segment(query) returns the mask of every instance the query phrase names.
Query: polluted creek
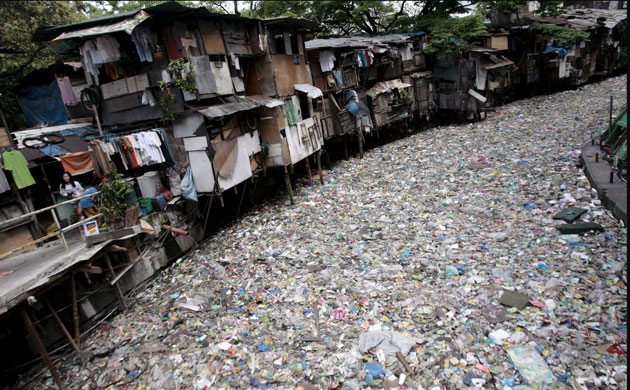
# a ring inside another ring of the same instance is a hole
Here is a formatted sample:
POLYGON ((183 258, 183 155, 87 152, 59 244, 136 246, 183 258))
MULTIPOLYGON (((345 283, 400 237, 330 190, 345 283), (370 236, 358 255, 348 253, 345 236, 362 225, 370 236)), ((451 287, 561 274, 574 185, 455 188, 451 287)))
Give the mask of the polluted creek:
MULTIPOLYGON (((482 122, 434 128, 365 152, 364 158, 338 162, 326 175, 326 184, 298 185, 293 207, 284 196, 276 197, 211 236, 128 298, 128 309, 95 329, 83 343, 94 356, 91 364, 84 366, 71 357, 58 363, 71 388, 119 387, 115 384, 133 380, 132 388, 154 389, 213 388, 299 389, 376 387, 417 389, 460 388, 573 388, 565 382, 604 384, 608 388, 626 388, 626 228, 601 204, 579 165, 579 146, 588 141, 592 130, 605 126, 609 91, 623 91, 614 98, 625 102, 625 75, 565 92, 518 101, 498 108, 482 122), (599 224, 604 230, 564 235, 556 227, 567 222, 553 217, 571 207, 585 210, 575 222, 599 224)), ((52 383, 52 378, 41 377, 40 384, 52 383)))

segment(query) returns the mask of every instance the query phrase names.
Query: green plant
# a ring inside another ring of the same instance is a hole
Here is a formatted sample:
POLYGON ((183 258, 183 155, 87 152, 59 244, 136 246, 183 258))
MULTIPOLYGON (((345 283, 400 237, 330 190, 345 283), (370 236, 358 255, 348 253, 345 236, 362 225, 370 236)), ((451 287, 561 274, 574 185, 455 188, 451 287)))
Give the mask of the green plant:
POLYGON ((110 180, 102 182, 100 186, 99 205, 99 209, 102 216, 103 224, 108 225, 119 221, 125 218, 127 207, 126 197, 132 191, 128 183, 124 181, 123 176, 115 171, 114 171, 108 175, 110 180))
POLYGON ((554 40, 556 46, 561 46, 567 48, 569 48, 579 41, 589 41, 589 33, 555 25, 549 24, 543 24, 535 22, 531 24, 531 29, 540 31, 544 34, 549 34, 554 40))
POLYGON ((164 115, 162 119, 163 122, 170 123, 175 120, 175 113, 171 111, 170 106, 175 97, 173 92, 173 88, 177 88, 190 93, 197 93, 197 88, 194 81, 194 77, 192 71, 192 65, 179 59, 170 61, 167 69, 171 77, 171 79, 167 81, 160 81, 159 85, 161 92, 160 104, 164 112, 164 115))
POLYGON ((270 146, 269 142, 265 141, 261 144, 261 147, 262 153, 265 158, 269 156, 269 150, 270 146))

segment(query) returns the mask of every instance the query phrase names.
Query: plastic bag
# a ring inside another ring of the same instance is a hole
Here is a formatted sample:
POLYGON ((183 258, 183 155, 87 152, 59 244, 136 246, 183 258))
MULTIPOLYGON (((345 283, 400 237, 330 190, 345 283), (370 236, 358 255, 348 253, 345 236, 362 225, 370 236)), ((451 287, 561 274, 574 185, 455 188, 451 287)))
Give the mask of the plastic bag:
POLYGON ((359 350, 362 352, 366 352, 370 349, 376 347, 377 350, 381 349, 386 356, 392 356, 396 354, 396 352, 400 352, 404 355, 407 355, 412 347, 416 344, 416 341, 397 332, 387 331, 372 331, 360 335, 359 340, 359 350))
POLYGON ((176 170, 172 168, 168 168, 167 173, 169 184, 170 189, 174 197, 175 196, 180 196, 181 194, 181 178, 179 174, 176 170))
POLYGON ((181 182, 181 192, 182 196, 186 199, 192 200, 196 202, 198 201, 196 190, 194 186, 191 167, 189 165, 183 179, 181 182))

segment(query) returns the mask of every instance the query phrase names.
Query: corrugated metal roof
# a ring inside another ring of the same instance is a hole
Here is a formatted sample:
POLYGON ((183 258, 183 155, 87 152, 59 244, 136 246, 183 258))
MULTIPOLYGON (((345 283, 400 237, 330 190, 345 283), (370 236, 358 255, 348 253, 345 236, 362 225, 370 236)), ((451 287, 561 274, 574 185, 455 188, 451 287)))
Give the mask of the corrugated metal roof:
POLYGON ((311 20, 301 18, 287 17, 279 17, 275 18, 264 19, 261 21, 264 26, 279 24, 282 29, 289 30, 308 31, 317 32, 322 30, 322 29, 319 23, 311 20))
POLYGON ((560 25, 565 27, 584 31, 603 26, 607 28, 613 28, 626 19, 627 15, 625 10, 584 9, 575 9, 569 11, 554 18, 548 17, 533 16, 529 18, 540 23, 560 25), (598 18, 603 21, 600 24, 598 18))
POLYGON ((308 97, 312 98, 313 99, 318 98, 323 96, 323 95, 322 91, 318 88, 309 84, 295 84, 294 87, 296 91, 298 91, 306 93, 308 97))
POLYGON ((210 106, 206 108, 196 110, 201 114, 210 119, 218 119, 223 117, 229 115, 239 112, 254 109, 263 105, 264 104, 256 100, 245 97, 240 99, 242 100, 240 102, 228 103, 217 105, 210 106))
POLYGON ((260 95, 254 95, 252 96, 248 96, 248 98, 260 103, 262 107, 263 106, 268 107, 266 108, 271 108, 284 105, 284 102, 281 100, 266 96, 260 95))
POLYGON ((305 46, 307 50, 321 49, 326 48, 343 48, 345 47, 355 49, 380 48, 387 48, 390 44, 399 45, 412 41, 412 36, 404 34, 387 34, 389 35, 373 36, 356 36, 333 38, 316 39, 305 42, 305 46))
POLYGON ((376 84, 376 85, 366 92, 367 95, 373 97, 383 93, 391 91, 391 89, 407 88, 412 86, 410 84, 404 83, 399 79, 394 80, 382 81, 376 84))
POLYGON ((75 38, 93 36, 118 32, 124 32, 130 35, 135 27, 136 27, 151 16, 144 11, 140 11, 130 17, 112 24, 106 25, 96 26, 69 32, 64 32, 52 40, 54 41, 75 38))

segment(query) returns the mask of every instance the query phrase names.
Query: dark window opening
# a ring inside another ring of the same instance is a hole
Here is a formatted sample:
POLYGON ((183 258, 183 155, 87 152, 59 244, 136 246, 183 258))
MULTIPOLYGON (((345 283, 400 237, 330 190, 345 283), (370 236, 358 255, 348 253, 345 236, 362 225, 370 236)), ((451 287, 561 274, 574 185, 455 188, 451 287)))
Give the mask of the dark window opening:
POLYGON ((302 116, 302 120, 304 120, 311 117, 310 111, 309 108, 308 98, 306 94, 304 93, 299 93, 298 96, 300 104, 300 108, 302 116))
POLYGON ((276 49, 275 53, 272 54, 285 54, 286 52, 284 41, 284 37, 283 34, 276 34, 275 33, 274 38, 276 49))
POLYGON ((300 52, 298 46, 298 42, 297 35, 295 34, 291 34, 290 37, 292 53, 295 54, 299 54, 300 52))

